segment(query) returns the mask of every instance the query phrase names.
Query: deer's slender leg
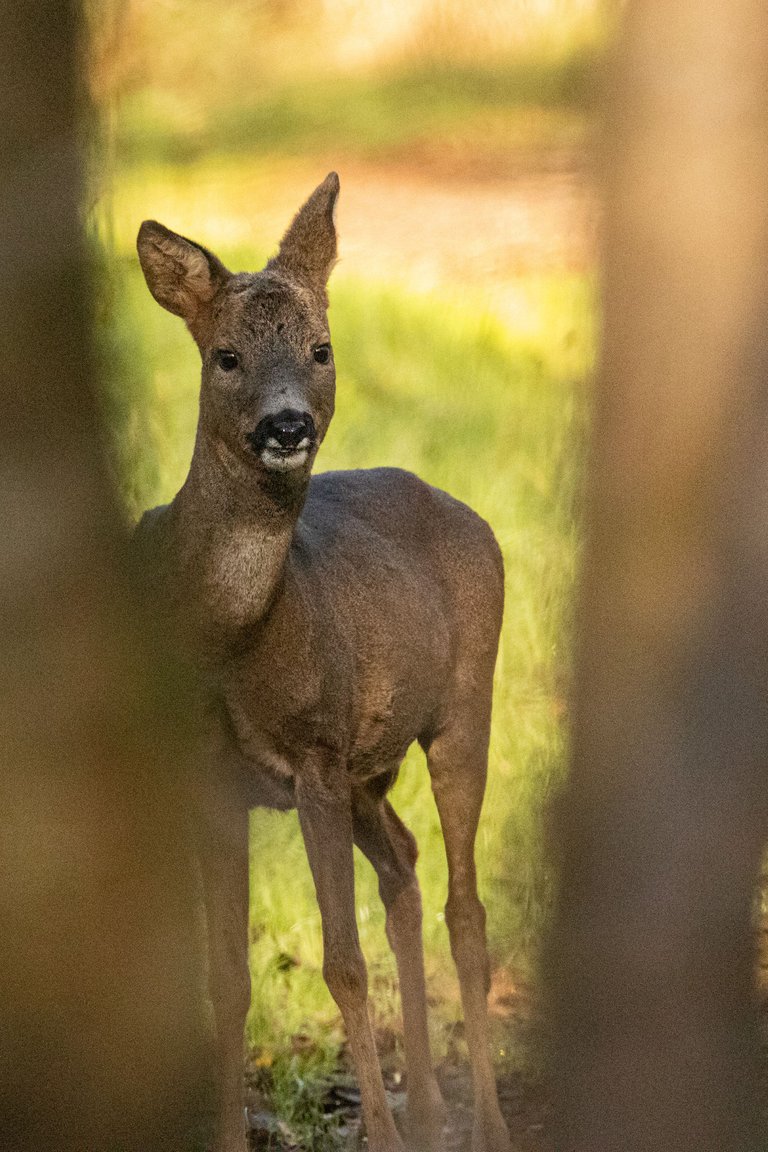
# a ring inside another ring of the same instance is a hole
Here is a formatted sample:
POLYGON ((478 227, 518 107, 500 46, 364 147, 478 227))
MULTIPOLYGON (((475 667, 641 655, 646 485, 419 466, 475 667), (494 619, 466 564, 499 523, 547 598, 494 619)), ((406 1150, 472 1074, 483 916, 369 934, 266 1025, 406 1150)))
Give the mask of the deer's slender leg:
POLYGON ((421 896, 414 866, 418 855, 415 839, 387 802, 358 789, 353 795, 353 829, 355 842, 365 854, 377 872, 380 894, 387 913, 386 925, 387 935, 397 961, 402 1004, 408 1092, 407 1119, 409 1145, 417 1152, 437 1149, 441 1145, 445 1108, 433 1070, 429 1042, 423 953, 421 896))
POLYGON ((445 910, 452 952, 458 973, 473 1080, 475 1107, 472 1152, 508 1152, 510 1145, 508 1130, 500 1112, 493 1068, 490 1058, 487 1002, 490 980, 490 968, 485 935, 485 910, 478 896, 474 855, 474 845, 484 793, 487 768, 488 720, 484 723, 469 709, 454 715, 450 726, 435 738, 428 750, 428 763, 446 848, 449 877, 448 899, 445 910))
POLYGON ((208 980, 216 1031, 216 1058, 218 1105, 213 1152, 247 1152, 244 1107, 244 1025, 250 1002, 250 976, 248 962, 249 871, 248 864, 248 810, 233 780, 223 773, 215 786, 206 791, 206 806, 199 822, 199 850, 207 923, 209 971, 208 980))
POLYGON ((358 1078, 370 1152, 402 1152, 402 1145, 388 1106, 367 1005, 367 971, 360 947, 355 914, 351 795, 344 770, 332 787, 318 774, 307 772, 297 781, 296 796, 298 812, 321 913, 324 951, 323 973, 328 987, 342 1014, 358 1078))

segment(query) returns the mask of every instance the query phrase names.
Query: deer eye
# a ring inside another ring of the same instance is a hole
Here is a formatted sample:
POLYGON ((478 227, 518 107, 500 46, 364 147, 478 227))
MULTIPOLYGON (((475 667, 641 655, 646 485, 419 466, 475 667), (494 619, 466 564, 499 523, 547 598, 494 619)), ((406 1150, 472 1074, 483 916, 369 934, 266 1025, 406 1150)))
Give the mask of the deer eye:
POLYGON ((329 343, 324 343, 317 346, 313 349, 313 357, 316 362, 320 364, 326 364, 329 362, 331 354, 331 347, 329 343))
POLYGON ((230 371, 237 367, 238 363, 238 358, 236 354, 230 350, 219 349, 215 352, 214 357, 218 365, 225 371, 230 371))

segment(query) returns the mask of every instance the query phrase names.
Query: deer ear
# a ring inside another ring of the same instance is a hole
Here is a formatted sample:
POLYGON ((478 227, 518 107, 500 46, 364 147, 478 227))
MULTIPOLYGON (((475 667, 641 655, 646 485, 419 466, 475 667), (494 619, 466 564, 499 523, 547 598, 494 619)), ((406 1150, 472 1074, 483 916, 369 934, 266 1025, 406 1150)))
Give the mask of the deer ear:
POLYGON ((193 324, 201 308, 208 304, 218 289, 231 275, 218 258, 201 246, 171 231, 155 221, 143 221, 138 234, 137 247, 140 261, 148 287, 155 300, 170 312, 183 318, 189 325, 193 324))
POLYGON ((269 261, 268 267, 283 269, 312 289, 327 306, 326 285, 337 258, 337 244, 334 217, 340 187, 338 175, 332 171, 316 189, 299 211, 281 241, 278 255, 269 261))

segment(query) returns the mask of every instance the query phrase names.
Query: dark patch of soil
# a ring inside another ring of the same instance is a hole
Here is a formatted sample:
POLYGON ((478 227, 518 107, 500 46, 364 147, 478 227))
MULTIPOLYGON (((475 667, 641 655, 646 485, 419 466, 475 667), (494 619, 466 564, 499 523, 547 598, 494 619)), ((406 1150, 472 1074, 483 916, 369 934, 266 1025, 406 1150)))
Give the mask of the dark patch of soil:
MULTIPOLYGON (((510 1131, 515 1152, 551 1152, 553 1145, 551 1135, 551 1107, 546 1087, 527 1079, 518 1073, 502 1075, 498 1080, 498 1087, 501 1109, 510 1131)), ((450 1113, 445 1138, 445 1152, 470 1152, 473 1113, 472 1092, 469 1068, 463 1065, 445 1065, 438 1069, 438 1080, 450 1113)))
MULTIPOLYGON (((511 1135, 515 1152, 551 1152, 553 1146, 551 1130, 551 1103, 546 1087, 518 1073, 505 1073, 498 1078, 498 1086, 500 1105, 511 1135)), ((437 1077, 448 1111, 444 1148, 446 1152, 470 1152, 473 1115, 472 1085, 469 1066, 463 1063, 446 1063, 437 1068, 437 1077)), ((366 1143, 361 1124, 359 1093, 352 1078, 342 1073, 328 1085, 323 1106, 329 1122, 327 1148, 365 1149, 366 1143)), ((260 1096, 257 1089, 251 1088, 249 1095, 250 1146, 253 1152, 294 1152, 306 1143, 270 1111, 266 1098, 260 1096)), ((390 1104, 399 1127, 404 1116, 406 1096, 403 1085, 390 1080, 387 1087, 390 1104)), ((313 1134, 312 1144, 321 1148, 325 1142, 320 1132, 313 1134)))

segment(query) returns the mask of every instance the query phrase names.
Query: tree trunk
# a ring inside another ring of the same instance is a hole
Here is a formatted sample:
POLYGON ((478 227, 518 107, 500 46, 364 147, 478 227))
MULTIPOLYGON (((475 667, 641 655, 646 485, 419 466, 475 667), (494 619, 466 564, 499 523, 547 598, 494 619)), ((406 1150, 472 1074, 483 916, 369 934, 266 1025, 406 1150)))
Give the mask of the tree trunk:
POLYGON ((129 581, 130 555, 105 468, 96 396, 87 257, 81 226, 83 108, 78 85, 80 27, 75 0, 17 0, 3 4, 0 46, 2 169, 0 176, 0 529, 0 653, 2 780, 0 815, 0 1086, 2 1146, 15 1151, 201 1148, 209 1109, 202 963, 185 801, 195 762, 181 728, 174 658, 152 646, 129 581))
POLYGON ((753 899, 768 815, 768 247, 768 9, 756 0, 641 0, 629 5, 610 86, 604 163, 605 202, 604 332, 588 499, 587 543, 581 584, 570 782, 556 809, 562 895, 549 953, 558 1025, 558 1148, 566 1152, 746 1152, 764 1147, 756 1090, 758 1052, 753 987, 753 899))

